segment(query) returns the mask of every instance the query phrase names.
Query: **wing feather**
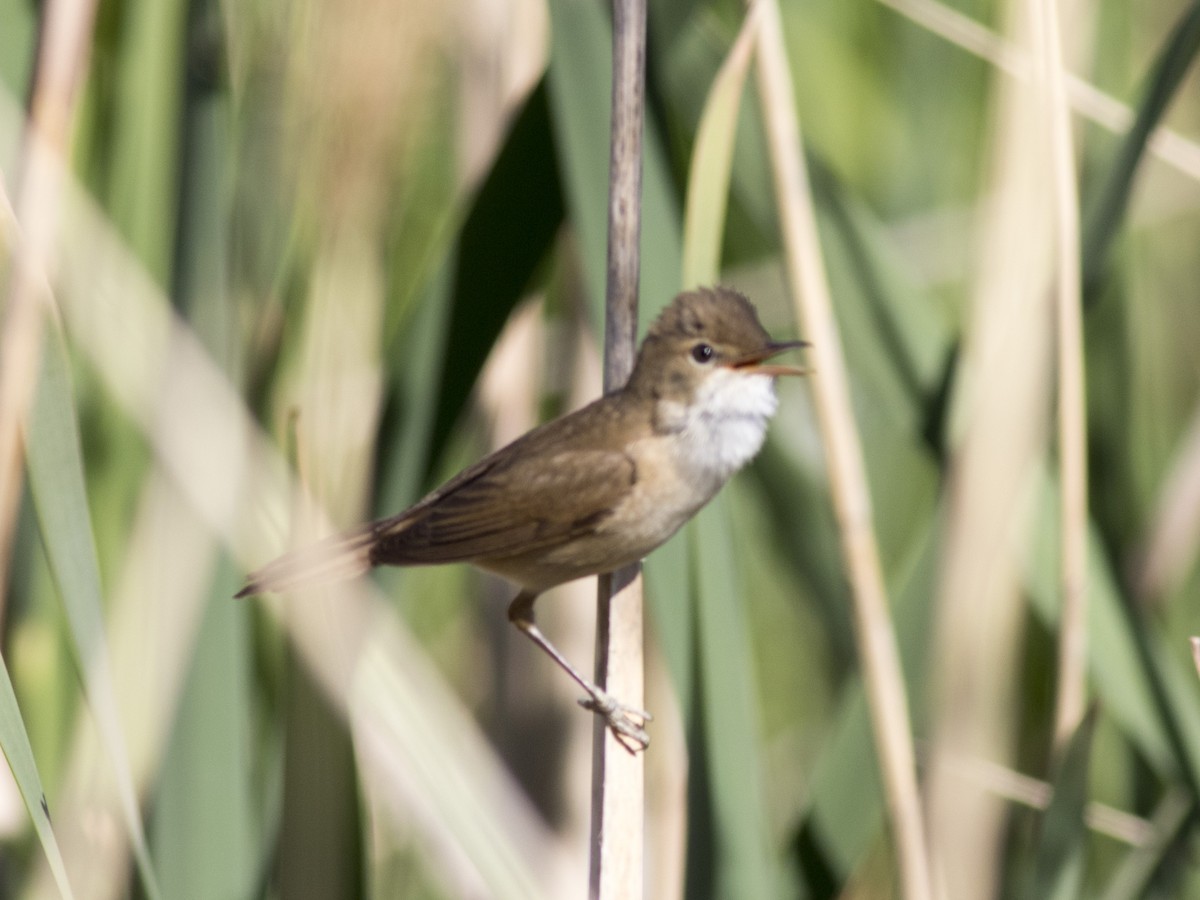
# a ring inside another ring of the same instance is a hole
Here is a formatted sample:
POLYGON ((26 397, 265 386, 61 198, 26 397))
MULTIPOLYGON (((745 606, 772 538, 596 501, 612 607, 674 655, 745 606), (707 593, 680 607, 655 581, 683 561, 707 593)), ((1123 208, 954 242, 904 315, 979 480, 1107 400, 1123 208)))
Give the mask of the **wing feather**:
POLYGON ((401 516, 378 523, 371 561, 375 564, 416 564, 505 558, 534 552, 594 531, 619 502, 636 478, 634 461, 624 453, 600 450, 569 450, 533 463, 520 458, 456 480, 401 516))

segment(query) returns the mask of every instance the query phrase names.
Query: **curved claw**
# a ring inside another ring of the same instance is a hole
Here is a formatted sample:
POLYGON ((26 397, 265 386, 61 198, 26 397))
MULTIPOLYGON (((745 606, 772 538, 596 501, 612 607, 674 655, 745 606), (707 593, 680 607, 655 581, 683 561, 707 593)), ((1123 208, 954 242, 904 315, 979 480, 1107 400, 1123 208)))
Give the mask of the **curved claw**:
POLYGON ((645 710, 625 705, 611 695, 597 688, 595 693, 578 701, 582 707, 602 716, 616 739, 632 754, 647 749, 650 739, 643 726, 653 720, 653 716, 645 710))

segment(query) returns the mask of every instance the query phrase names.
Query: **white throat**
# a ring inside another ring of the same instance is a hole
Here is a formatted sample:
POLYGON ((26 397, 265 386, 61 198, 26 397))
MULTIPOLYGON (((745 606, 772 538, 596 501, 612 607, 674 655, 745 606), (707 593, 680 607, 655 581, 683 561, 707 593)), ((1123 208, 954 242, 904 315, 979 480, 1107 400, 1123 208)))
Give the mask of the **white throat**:
POLYGON ((772 377, 765 375, 755 375, 721 367, 713 370, 699 387, 690 405, 666 400, 659 401, 658 422, 676 435, 678 460, 695 477, 711 483, 713 491, 757 454, 763 444, 769 420, 778 407, 772 377))

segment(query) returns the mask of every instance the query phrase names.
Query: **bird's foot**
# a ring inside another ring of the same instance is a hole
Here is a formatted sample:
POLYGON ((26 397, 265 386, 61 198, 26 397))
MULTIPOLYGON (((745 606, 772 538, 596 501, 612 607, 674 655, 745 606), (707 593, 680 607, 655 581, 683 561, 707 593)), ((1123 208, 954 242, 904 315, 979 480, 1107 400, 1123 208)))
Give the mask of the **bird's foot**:
POLYGON ((617 740, 632 754, 645 750, 649 746, 650 739, 643 726, 654 719, 648 711, 626 705, 597 687, 591 695, 578 701, 583 708, 590 710, 603 718, 617 740))

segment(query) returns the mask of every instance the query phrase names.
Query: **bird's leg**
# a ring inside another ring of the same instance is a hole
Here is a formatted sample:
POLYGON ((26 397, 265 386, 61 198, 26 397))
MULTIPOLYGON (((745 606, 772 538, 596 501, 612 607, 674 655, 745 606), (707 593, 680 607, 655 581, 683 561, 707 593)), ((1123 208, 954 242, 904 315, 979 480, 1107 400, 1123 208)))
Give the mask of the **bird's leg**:
POLYGON ((579 700, 580 705, 602 716, 616 738, 632 753, 645 749, 649 743, 649 737, 642 726, 653 718, 647 711, 625 705, 586 678, 576 670, 542 633, 535 623, 533 606, 538 594, 523 590, 514 600, 508 610, 509 620, 547 654, 573 679, 583 688, 589 697, 579 700))

